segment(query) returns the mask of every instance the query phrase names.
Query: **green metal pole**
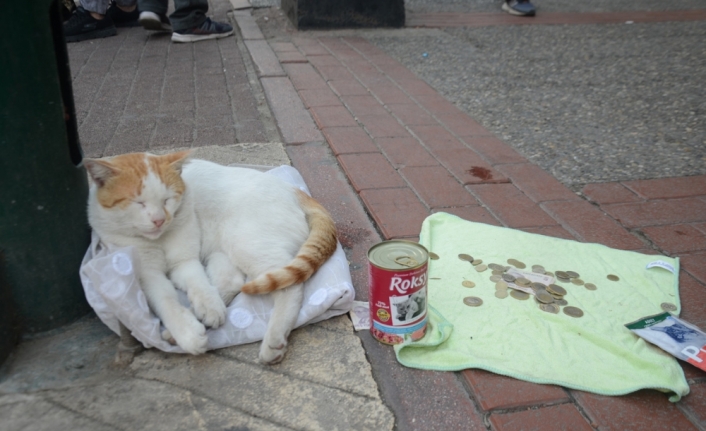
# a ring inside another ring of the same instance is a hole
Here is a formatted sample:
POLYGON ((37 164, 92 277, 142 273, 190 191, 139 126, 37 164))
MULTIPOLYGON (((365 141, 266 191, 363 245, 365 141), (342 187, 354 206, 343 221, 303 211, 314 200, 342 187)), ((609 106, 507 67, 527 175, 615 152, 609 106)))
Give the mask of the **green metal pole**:
POLYGON ((50 0, 4 1, 0 22, 4 34, 0 40, 0 155, 0 248, 4 253, 4 273, 9 292, 0 295, 3 301, 11 301, 21 332, 33 333, 53 329, 85 315, 90 309, 85 300, 78 273, 80 263, 91 238, 85 208, 87 181, 84 168, 80 167, 81 151, 77 139, 65 43, 62 36, 58 2, 50 0))

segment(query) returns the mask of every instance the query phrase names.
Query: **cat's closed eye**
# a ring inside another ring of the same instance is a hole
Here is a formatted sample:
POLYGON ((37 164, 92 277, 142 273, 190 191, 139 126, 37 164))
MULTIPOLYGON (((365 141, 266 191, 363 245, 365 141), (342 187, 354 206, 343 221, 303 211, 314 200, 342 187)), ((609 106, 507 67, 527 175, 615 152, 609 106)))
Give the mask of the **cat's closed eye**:
POLYGON ((143 208, 145 207, 145 202, 141 201, 132 201, 136 204, 143 208))

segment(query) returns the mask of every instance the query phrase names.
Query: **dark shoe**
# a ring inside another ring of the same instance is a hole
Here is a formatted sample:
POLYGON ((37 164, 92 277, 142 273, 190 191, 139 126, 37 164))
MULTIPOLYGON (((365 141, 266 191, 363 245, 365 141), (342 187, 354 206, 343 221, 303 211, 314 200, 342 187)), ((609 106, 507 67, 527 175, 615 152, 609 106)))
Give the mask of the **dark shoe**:
POLYGON ((170 22, 167 16, 165 15, 147 11, 142 11, 139 15, 139 24, 143 26, 147 30, 170 32, 172 31, 172 27, 170 22))
POLYGON ((63 23, 64 34, 67 42, 77 42, 92 39, 113 36, 118 34, 110 16, 106 15, 102 20, 98 20, 92 17, 88 11, 79 6, 73 14, 70 19, 63 23))
POLYGON ((503 4, 502 9, 509 13, 513 15, 522 16, 535 16, 536 12, 535 7, 531 4, 529 0, 508 0, 503 4))
POLYGON ((172 35, 172 42, 193 42, 210 39, 214 39, 226 37, 232 35, 234 31, 232 26, 228 24, 213 21, 209 18, 208 18, 199 26, 179 31, 175 31, 172 35))
POLYGON ((113 0, 110 5, 109 9, 107 11, 106 15, 110 17, 114 23, 115 27, 134 27, 140 25, 138 21, 140 13, 137 7, 131 12, 126 12, 119 8, 113 0))

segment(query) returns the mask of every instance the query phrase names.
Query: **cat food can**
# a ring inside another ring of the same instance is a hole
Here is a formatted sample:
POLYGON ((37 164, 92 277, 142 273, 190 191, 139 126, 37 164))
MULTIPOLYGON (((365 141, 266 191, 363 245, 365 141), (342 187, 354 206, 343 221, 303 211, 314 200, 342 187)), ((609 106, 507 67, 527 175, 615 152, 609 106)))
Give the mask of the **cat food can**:
POLYGON ((426 308, 428 253, 425 247, 413 242, 396 240, 382 242, 370 248, 368 252, 369 268, 369 301, 371 317, 371 334, 378 340, 387 344, 400 344, 407 339, 418 340, 424 336, 427 323, 427 312, 426 308))

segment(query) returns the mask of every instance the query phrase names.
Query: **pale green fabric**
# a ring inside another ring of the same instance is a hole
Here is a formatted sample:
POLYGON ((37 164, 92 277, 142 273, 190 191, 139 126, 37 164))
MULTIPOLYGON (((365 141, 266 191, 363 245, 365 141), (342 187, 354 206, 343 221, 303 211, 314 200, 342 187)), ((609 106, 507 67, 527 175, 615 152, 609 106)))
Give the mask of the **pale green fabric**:
POLYGON ((437 213, 424 220, 419 242, 440 256, 440 260, 430 260, 428 290, 430 324, 426 336, 418 342, 409 342, 395 347, 398 361, 406 366, 434 370, 455 370, 478 368, 532 382, 551 384, 607 395, 620 395, 648 388, 674 393, 670 399, 674 402, 690 391, 681 368, 675 358, 632 333, 623 325, 643 317, 661 312, 660 303, 667 302, 679 305, 678 282, 679 260, 612 249, 605 246, 560 239, 467 221, 446 213, 437 213), (465 252, 486 263, 506 264, 507 259, 514 258, 527 264, 527 272, 535 264, 542 264, 548 271, 569 270, 578 272, 583 280, 597 285, 595 292, 569 283, 560 283, 568 292, 565 298, 571 305, 581 308, 585 314, 580 318, 572 318, 561 312, 555 315, 541 311, 533 297, 523 301, 509 297, 497 299, 490 269, 480 273, 456 256, 465 252), (675 273, 659 268, 646 269, 646 264, 660 259, 675 266, 675 273), (485 302, 479 307, 469 307, 462 302, 465 296, 478 296, 485 302), (476 282, 476 288, 466 288, 461 284, 464 279, 476 282), (619 275, 621 281, 613 282, 605 278, 609 274, 619 275))

